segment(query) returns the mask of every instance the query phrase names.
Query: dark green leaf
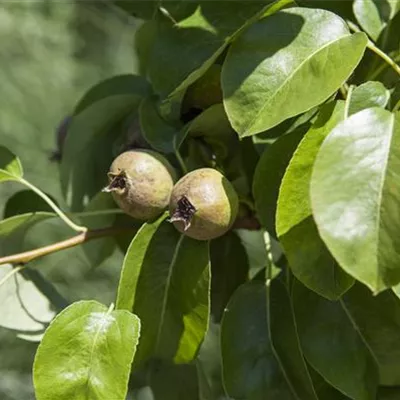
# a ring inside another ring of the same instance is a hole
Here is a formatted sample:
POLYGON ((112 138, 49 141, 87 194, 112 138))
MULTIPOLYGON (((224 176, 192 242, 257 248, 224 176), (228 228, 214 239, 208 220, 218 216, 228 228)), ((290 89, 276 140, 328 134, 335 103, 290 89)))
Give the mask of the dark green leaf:
POLYGON ((303 136, 303 130, 297 130, 281 137, 265 150, 259 161, 254 175, 253 186, 253 193, 256 208, 260 221, 270 234, 276 238, 275 217, 278 197, 280 185, 286 169, 293 154, 303 136))
POLYGON ((13 180, 18 181, 23 175, 23 171, 21 163, 18 157, 16 156, 6 148, 0 145, 0 182, 13 180))
POLYGON ((377 399, 380 400, 398 400, 400 397, 400 387, 395 387, 391 388, 387 387, 381 387, 379 390, 377 399))
POLYGON ((75 108, 74 113, 76 115, 80 113, 85 109, 93 104, 110 96, 129 95, 135 95, 141 97, 147 96, 150 92, 150 87, 147 81, 143 77, 129 74, 125 75, 120 75, 109 78, 97 84, 88 90, 81 100, 78 103, 75 108))
POLYGON ((13 271, 13 265, 2 265, 0 268, 0 298, 0 326, 14 331, 18 336, 22 335, 29 340, 39 342, 48 324, 55 316, 56 312, 50 301, 38 288, 33 282, 25 277, 20 271, 12 275, 8 275, 13 271))
POLYGON ((141 103, 139 109, 140 124, 144 138, 155 150, 165 153, 174 153, 174 144, 175 138, 178 134, 178 129, 175 127, 167 123, 160 115, 158 111, 156 102, 151 98, 146 98, 141 103))
POLYGON ((231 296, 238 287, 247 280, 249 269, 249 265, 246 250, 238 236, 235 233, 231 232, 211 242, 210 255, 211 253, 211 274, 212 278, 211 285, 211 309, 214 321, 219 322, 226 306, 231 296))
POLYGON ((309 189, 313 165, 319 149, 324 139, 335 126, 344 119, 344 102, 340 101, 336 103, 329 103, 322 107, 317 119, 300 143, 289 164, 282 181, 279 194, 276 221, 276 230, 294 275, 305 285, 319 294, 329 299, 338 299, 355 281, 341 269, 330 254, 320 237, 313 219, 309 197, 309 189))
POLYGON ((352 289, 348 291, 344 297, 344 301, 351 315, 376 358, 378 363, 380 375, 380 384, 392 386, 400 385, 400 301, 391 290, 385 291, 377 296, 373 296, 367 288, 360 284, 356 284, 352 289))
POLYGON ((283 6, 292 3, 286 0, 273 3, 257 2, 244 3, 240 2, 230 2, 228 8, 226 2, 217 2, 203 1, 197 2, 197 6, 190 15, 173 25, 168 21, 159 23, 157 37, 149 64, 149 72, 152 84, 157 92, 163 97, 179 92, 187 87, 199 78, 214 62, 222 53, 234 36, 268 9, 272 5, 279 5, 283 6))
POLYGON ((107 172, 114 156, 110 150, 118 137, 117 124, 137 107, 142 97, 134 95, 122 95, 110 96, 94 103, 86 108, 79 114, 74 117, 66 139, 61 166, 61 180, 63 192, 66 197, 73 211, 81 211, 88 200, 101 190, 107 183, 107 172))
POLYGON ((208 243, 191 239, 181 234, 162 216, 156 222, 144 224, 131 243, 125 258, 118 290, 117 308, 131 310, 141 318, 142 328, 142 336, 135 361, 136 366, 153 356, 164 359, 173 359, 175 363, 190 362, 195 356, 207 330, 209 314, 210 271, 209 266, 208 243))
MULTIPOLYGON (((135 48, 138 62, 140 75, 145 76, 147 75, 149 60, 154 42, 156 38, 157 26, 156 21, 151 20, 145 22, 136 30, 135 35, 135 48)), ((144 3, 143 0, 139 2, 144 3)))
POLYGON ((363 400, 375 400, 378 382, 378 369, 374 358, 361 335, 357 326, 350 316, 342 301, 332 302, 319 296, 296 281, 293 288, 293 301, 300 340, 306 359, 317 372, 330 384, 352 399, 363 400))
POLYGON ((351 275, 365 284, 376 293, 400 282, 400 254, 397 249, 400 248, 400 215, 398 211, 400 202, 400 186, 398 175, 400 152, 400 113, 394 114, 380 108, 371 108, 359 112, 337 125, 324 141, 315 162, 311 182, 311 200, 314 217, 320 234, 326 245, 341 267, 351 275))
POLYGON ((361 59, 366 47, 367 38, 364 33, 350 34, 346 25, 342 19, 329 11, 303 8, 292 8, 277 13, 261 20, 253 25, 232 44, 223 66, 222 81, 225 108, 234 129, 242 136, 250 136, 275 126, 286 119, 299 114, 312 108, 329 98, 351 74, 361 59))
POLYGON ((390 98, 390 93, 381 82, 368 81, 364 83, 357 87, 351 92, 350 99, 346 99, 351 103, 349 103, 348 116, 358 112, 364 109, 374 107, 380 107, 385 108, 390 98))
POLYGON ((150 380, 153 394, 153 400, 198 400, 199 392, 197 374, 195 365, 185 364, 181 365, 165 364, 160 362, 159 364, 153 367, 150 380))
POLYGON ((377 41, 381 33, 388 23, 400 9, 400 2, 397 0, 388 0, 384 1, 380 0, 355 0, 353 4, 353 11, 359 23, 365 32, 375 41, 377 41))
MULTIPOLYGON (((39 211, 51 212, 54 210, 43 199, 31 190, 23 190, 18 192, 8 199, 4 209, 4 218, 6 218, 20 214, 39 211)), ((47 194, 56 205, 57 201, 51 196, 47 194)))
POLYGON ((0 221, 0 236, 7 236, 18 229, 18 230, 22 229, 25 230, 31 226, 39 222, 43 221, 47 219, 56 217, 56 213, 44 212, 32 212, 34 213, 29 213, 17 215, 8 218, 0 221))
POLYGON ((42 400, 58 399, 62 400, 79 399, 108 400, 113 399, 124 400, 126 396, 128 380, 132 362, 139 338, 140 322, 136 316, 124 310, 112 311, 96 301, 81 301, 73 304, 60 313, 50 325, 45 334, 36 354, 33 371, 33 376, 36 398, 42 400))
POLYGON ((225 388, 230 396, 239 399, 253 400, 276 399, 317 399, 299 346, 293 315, 288 294, 284 286, 277 280, 273 280, 270 288, 262 282, 256 281, 242 285, 235 293, 228 305, 223 318, 221 334, 221 345, 225 388))

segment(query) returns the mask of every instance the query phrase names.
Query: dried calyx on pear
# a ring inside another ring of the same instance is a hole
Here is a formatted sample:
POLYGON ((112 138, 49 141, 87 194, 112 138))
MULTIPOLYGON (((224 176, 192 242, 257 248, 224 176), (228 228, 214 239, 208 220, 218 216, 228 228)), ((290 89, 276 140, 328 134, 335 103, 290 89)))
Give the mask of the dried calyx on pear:
POLYGON ((232 226, 236 218, 238 210, 238 196, 232 185, 221 173, 214 169, 210 168, 202 168, 191 172, 179 180, 174 187, 171 196, 169 208, 170 212, 170 221, 174 223, 175 227, 181 232, 192 238, 199 240, 208 240, 216 238, 226 233, 232 226))
POLYGON ((102 191, 111 193, 118 206, 126 213, 134 218, 142 220, 150 220, 160 215, 168 206, 172 189, 177 176, 174 169, 165 157, 154 151, 141 149, 127 151, 117 156, 111 165, 108 173, 109 183, 102 191))

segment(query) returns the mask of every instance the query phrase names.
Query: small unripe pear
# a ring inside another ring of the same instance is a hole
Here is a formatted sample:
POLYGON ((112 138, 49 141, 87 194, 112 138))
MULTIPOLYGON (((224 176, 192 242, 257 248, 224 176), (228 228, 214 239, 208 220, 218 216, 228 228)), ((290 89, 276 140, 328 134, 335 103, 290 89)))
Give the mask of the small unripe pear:
POLYGON ((230 182, 217 170, 210 168, 202 168, 193 171, 184 176, 177 182, 172 191, 169 208, 171 217, 170 221, 174 223, 175 227, 181 232, 192 238, 199 240, 208 240, 216 238, 226 233, 232 226, 236 218, 238 210, 238 195, 230 182))
POLYGON ((111 165, 108 173, 109 181, 109 185, 103 189, 103 191, 112 193, 114 199, 120 208, 134 218, 141 220, 150 220, 155 218, 161 214, 168 206, 172 189, 176 179, 176 175, 175 171, 166 158, 154 151, 145 149, 136 149, 127 151, 117 156, 111 165))

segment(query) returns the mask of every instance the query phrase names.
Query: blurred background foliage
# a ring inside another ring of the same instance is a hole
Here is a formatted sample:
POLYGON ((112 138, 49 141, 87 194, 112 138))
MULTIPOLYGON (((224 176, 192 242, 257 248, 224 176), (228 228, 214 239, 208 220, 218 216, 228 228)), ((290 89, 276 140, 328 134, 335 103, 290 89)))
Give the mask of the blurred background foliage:
MULTIPOLYGON (((49 159, 56 147, 55 130, 60 121, 69 113, 80 97, 89 87, 101 80, 117 74, 136 72, 136 64, 133 49, 133 35, 140 22, 101 1, 58 1, 54 0, 12 1, 2 2, 0 9, 0 77, 1 85, 0 108, 0 144, 6 146, 21 158, 27 179, 50 195, 63 205, 60 187, 58 164, 49 159)), ((74 248, 61 253, 54 254, 40 261, 39 273, 49 278, 61 295, 69 301, 92 298, 107 304, 113 301, 123 254, 118 249, 92 272, 87 251, 81 248, 74 248)), ((31 378, 32 364, 37 344, 17 338, 13 332, 0 327, 0 400, 34 400, 31 378)), ((23 249, 28 249, 63 239, 72 233, 56 220, 36 226, 24 240, 23 249)), ((24 188, 16 184, 4 183, 0 189, 0 213, 2 217, 6 202, 13 195, 24 188)))

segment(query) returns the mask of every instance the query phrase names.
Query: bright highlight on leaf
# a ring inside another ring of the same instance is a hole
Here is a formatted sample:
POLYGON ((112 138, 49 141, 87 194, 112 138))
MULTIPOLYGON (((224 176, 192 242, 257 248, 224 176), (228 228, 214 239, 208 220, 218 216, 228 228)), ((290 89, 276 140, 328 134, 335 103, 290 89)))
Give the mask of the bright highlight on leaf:
POLYGON ((51 400, 55 399, 64 400, 125 400, 127 392, 127 387, 131 365, 139 338, 140 326, 139 319, 134 315, 124 310, 114 311, 109 310, 103 305, 94 301, 81 301, 73 304, 60 313, 48 327, 36 354, 33 373, 36 398, 40 400, 51 400))
POLYGON ((231 124, 242 137, 256 134, 273 127, 285 120, 306 111, 328 99, 349 77, 362 58, 368 40, 364 33, 350 34, 343 20, 335 14, 324 10, 303 8, 291 8, 279 12, 261 20, 250 27, 232 44, 223 66, 222 75, 222 83, 225 107, 231 124))
POLYGON ((375 293, 400 283, 400 174, 400 113, 394 114, 380 108, 370 108, 355 114, 338 125, 329 135, 321 147, 315 163, 311 183, 311 199, 313 213, 321 236, 328 248, 344 270, 365 284, 375 293))
POLYGON ((23 175, 23 171, 21 163, 18 157, 16 156, 10 151, 7 148, 0 146, 0 182, 13 180, 18 181, 23 175))

